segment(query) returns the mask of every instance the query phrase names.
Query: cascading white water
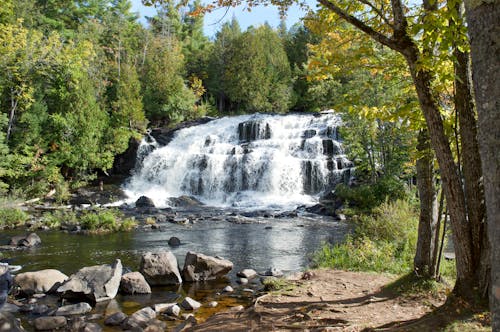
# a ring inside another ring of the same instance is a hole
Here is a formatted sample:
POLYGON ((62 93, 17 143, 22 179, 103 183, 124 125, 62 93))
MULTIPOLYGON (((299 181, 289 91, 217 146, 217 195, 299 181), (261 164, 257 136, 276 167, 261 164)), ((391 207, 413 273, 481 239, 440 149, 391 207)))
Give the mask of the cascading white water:
MULTIPOLYGON (((221 118, 207 123, 179 130, 169 144, 155 149, 139 162, 134 174, 124 189, 129 198, 128 202, 134 202, 139 196, 148 196, 159 207, 169 207, 169 198, 184 195, 193 195, 208 205, 226 207, 237 207, 254 209, 273 208, 293 208, 298 205, 313 204, 317 201, 318 195, 332 186, 349 178, 352 164, 345 156, 338 136, 337 129, 341 122, 339 117, 331 111, 318 115, 270 115, 260 114, 221 118)), ((140 151, 147 151, 151 148, 151 142, 142 141, 147 147, 140 151)))

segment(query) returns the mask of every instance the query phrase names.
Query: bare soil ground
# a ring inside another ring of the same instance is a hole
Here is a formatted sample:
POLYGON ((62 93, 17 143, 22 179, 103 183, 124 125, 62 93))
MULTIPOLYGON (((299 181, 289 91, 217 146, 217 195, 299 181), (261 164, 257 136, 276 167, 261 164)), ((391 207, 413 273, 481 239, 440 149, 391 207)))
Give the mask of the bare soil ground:
POLYGON ((456 309, 454 305, 445 305, 446 294, 414 297, 400 296, 383 288, 393 281, 395 277, 378 274, 327 270, 315 270, 298 274, 291 278, 291 288, 287 290, 268 294, 258 298, 252 306, 244 310, 219 313, 211 317, 204 322, 188 328, 187 331, 353 331, 439 331, 450 322, 450 317, 460 314, 460 309, 456 309))

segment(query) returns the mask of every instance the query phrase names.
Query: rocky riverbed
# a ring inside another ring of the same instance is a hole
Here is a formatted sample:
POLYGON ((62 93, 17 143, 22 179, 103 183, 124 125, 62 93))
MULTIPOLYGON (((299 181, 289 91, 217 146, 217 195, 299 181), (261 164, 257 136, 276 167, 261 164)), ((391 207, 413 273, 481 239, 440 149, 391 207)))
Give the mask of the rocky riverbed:
MULTIPOLYGON (((124 205, 119 208, 126 216, 135 218, 138 224, 135 231, 123 233, 89 234, 80 228, 56 230, 33 229, 33 222, 29 230, 35 231, 36 236, 26 229, 8 230, 0 233, 0 244, 4 245, 4 259, 12 265, 19 265, 24 268, 17 273, 15 287, 9 302, 3 310, 3 321, 13 317, 20 319, 24 330, 48 330, 63 326, 69 330, 95 331, 132 329, 152 331, 185 327, 221 311, 241 310, 252 302, 262 292, 264 274, 280 275, 300 270, 308 265, 311 254, 324 242, 337 242, 342 240, 348 230, 347 225, 335 221, 332 217, 315 215, 302 210, 288 211, 247 211, 209 208, 188 197, 180 197, 175 200, 177 207, 161 209, 151 206, 136 207, 124 205), (170 266, 168 278, 154 275, 165 273, 165 266, 170 266), (93 275, 100 275, 99 282, 88 282, 93 275), (209 259, 209 263, 199 263, 200 257, 209 259), (156 267, 150 262, 163 262, 156 267), (216 268, 221 261, 224 268, 216 268), (204 268, 190 267, 198 264, 204 268)), ((41 211, 49 211, 56 208, 48 203, 29 207, 35 217, 41 211)), ((92 206, 83 201, 66 209, 78 211, 96 207, 99 202, 92 201, 92 206)))

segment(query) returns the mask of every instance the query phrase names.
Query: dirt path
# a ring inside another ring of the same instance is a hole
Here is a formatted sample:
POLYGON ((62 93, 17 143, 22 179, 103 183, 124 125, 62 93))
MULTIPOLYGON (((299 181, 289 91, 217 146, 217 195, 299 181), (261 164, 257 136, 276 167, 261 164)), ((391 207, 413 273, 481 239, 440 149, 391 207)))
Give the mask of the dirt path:
MULTIPOLYGON (((414 320, 420 319, 444 302, 445 298, 436 299, 427 297, 410 299, 400 297, 383 290, 383 286, 393 281, 393 277, 378 274, 325 270, 316 270, 296 275, 292 280, 293 287, 289 290, 275 294, 269 294, 259 298, 253 306, 245 310, 221 313, 211 317, 206 321, 188 329, 190 331, 344 331, 398 330, 397 327, 414 320)), ((410 328, 402 330, 414 330, 410 328)))

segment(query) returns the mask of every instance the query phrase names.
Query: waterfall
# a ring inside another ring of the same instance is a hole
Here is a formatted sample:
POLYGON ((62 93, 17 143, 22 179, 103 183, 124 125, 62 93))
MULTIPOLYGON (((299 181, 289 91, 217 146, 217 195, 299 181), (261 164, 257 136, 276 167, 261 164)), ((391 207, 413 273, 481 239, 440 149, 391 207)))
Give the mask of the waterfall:
POLYGON ((273 115, 259 114, 220 118, 204 124, 178 130, 172 140, 166 146, 158 147, 150 140, 144 140, 134 174, 125 185, 124 189, 129 198, 128 202, 133 202, 142 195, 150 197, 158 207, 169 207, 169 198, 184 195, 194 196, 210 206, 235 207, 251 209, 274 208, 293 208, 299 205, 314 204, 321 193, 338 183, 348 181, 353 164, 346 158, 338 133, 338 128, 341 123, 340 118, 334 112, 325 112, 319 115, 273 115), (149 152, 145 157, 143 151, 149 152))

